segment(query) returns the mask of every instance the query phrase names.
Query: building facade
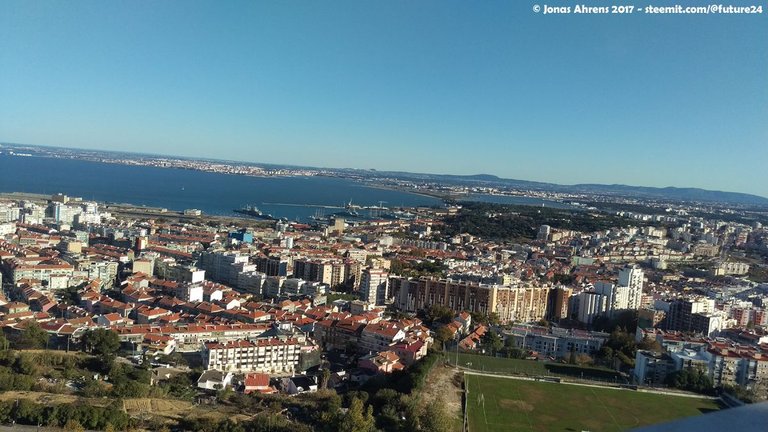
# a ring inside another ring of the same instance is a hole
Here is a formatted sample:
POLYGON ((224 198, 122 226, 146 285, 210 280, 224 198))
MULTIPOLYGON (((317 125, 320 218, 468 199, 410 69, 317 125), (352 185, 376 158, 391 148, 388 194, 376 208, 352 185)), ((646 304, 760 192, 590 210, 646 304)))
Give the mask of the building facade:
POLYGON ((395 305, 404 311, 413 312, 434 305, 445 306, 457 312, 465 311, 487 314, 496 313, 502 323, 513 322, 529 322, 541 320, 546 316, 548 295, 550 291, 548 287, 526 287, 482 284, 471 282, 429 278, 409 279, 401 277, 394 277, 390 279, 390 290, 395 300, 395 305))

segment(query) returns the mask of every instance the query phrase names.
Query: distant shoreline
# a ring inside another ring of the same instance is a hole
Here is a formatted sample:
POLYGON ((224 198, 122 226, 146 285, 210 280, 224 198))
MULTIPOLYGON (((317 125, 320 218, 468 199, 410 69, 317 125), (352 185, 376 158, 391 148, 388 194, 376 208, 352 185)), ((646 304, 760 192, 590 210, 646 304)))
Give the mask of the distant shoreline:
POLYGON ((373 189, 390 190, 431 198, 436 198, 445 201, 446 199, 450 199, 450 195, 444 195, 437 193, 431 193, 422 191, 418 192, 405 188, 399 188, 394 186, 378 185, 372 184, 365 181, 358 181, 362 184, 373 189))
MULTIPOLYGON (((601 197, 638 202, 650 201, 674 204, 718 206, 728 208, 737 207, 741 210, 765 211, 768 206, 768 198, 753 193, 731 192, 688 187, 652 187, 615 184, 588 184, 564 185, 498 178, 488 175, 478 180, 475 176, 458 176, 430 174, 387 172, 377 172, 373 170, 306 167, 161 155, 151 155, 134 153, 54 147, 12 143, 0 143, 0 156, 61 159, 128 166, 139 166, 159 168, 172 168, 210 173, 238 175, 255 178, 307 178, 316 177, 335 178, 364 183, 369 187, 389 190, 446 200, 456 198, 454 193, 414 191, 409 188, 394 187, 370 184, 378 177, 391 180, 395 183, 402 182, 404 186, 415 183, 441 183, 449 189, 458 182, 463 185, 476 185, 475 181, 488 182, 488 188, 500 190, 514 190, 521 192, 536 190, 545 195, 558 195, 564 199, 585 200, 601 197), (444 177, 450 177, 451 182, 443 183, 444 177)), ((552 198, 534 194, 531 198, 549 200, 552 198)), ((466 192, 460 188, 454 192, 466 192)))
POLYGON ((319 212, 313 206, 331 205, 344 207, 350 200, 358 206, 373 208, 383 201, 385 206, 414 208, 441 205, 440 197, 398 188, 383 188, 359 178, 347 178, 331 175, 290 175, 274 176, 222 175, 239 173, 214 173, 192 169, 168 170, 163 167, 111 163, 69 158, 31 157, 0 157, 0 195, 8 199, 46 202, 55 192, 107 204, 110 208, 121 207, 121 211, 156 217, 178 217, 171 211, 182 213, 188 209, 199 209, 206 215, 235 218, 234 210, 255 202, 261 211, 276 218, 307 222, 319 212), (285 207, 277 203, 292 203, 298 206, 285 207))

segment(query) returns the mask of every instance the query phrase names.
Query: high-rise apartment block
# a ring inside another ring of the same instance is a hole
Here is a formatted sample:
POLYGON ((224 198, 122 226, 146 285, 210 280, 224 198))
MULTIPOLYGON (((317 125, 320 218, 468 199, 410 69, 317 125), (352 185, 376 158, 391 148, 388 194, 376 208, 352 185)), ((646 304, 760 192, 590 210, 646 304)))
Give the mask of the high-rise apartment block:
POLYGON ((383 305, 387 299, 388 273, 385 269, 377 269, 365 268, 362 272, 360 287, 360 295, 362 300, 370 304, 383 305))
POLYGON ((437 305, 445 306, 457 312, 466 311, 489 314, 493 313, 497 314, 501 322, 529 322, 541 320, 546 316, 548 295, 550 290, 548 287, 527 287, 480 284, 473 282, 456 281, 430 278, 408 279, 401 277, 390 278, 390 291, 395 299, 395 303, 400 309, 411 312, 437 305))

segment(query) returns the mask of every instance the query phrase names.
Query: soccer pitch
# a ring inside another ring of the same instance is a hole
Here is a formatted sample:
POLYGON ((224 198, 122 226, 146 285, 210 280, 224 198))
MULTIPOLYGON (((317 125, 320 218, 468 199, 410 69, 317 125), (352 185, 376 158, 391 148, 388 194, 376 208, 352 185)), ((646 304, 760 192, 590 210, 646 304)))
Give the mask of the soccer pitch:
POLYGON ((595 432, 622 431, 637 427, 704 413, 720 409, 718 403, 713 400, 645 393, 633 391, 511 379, 465 374, 465 383, 468 391, 467 398, 469 432, 502 431, 590 431, 595 432))

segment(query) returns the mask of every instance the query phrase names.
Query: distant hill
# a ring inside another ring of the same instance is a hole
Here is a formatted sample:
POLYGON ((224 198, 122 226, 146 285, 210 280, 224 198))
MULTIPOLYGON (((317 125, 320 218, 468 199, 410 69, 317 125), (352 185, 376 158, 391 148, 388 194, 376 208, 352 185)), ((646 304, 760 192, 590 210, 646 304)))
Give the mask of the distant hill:
POLYGON ((390 175, 394 177, 427 180, 436 180, 454 184, 482 184, 490 186, 502 186, 545 191, 575 193, 585 193, 627 197, 631 198, 678 201, 688 201, 761 206, 768 206, 768 198, 752 194, 707 190, 698 188, 658 187, 635 186, 616 184, 607 185, 599 184, 584 184, 568 185, 513 179, 504 179, 490 174, 462 175, 438 174, 425 174, 398 172, 378 172, 377 175, 390 175))
POLYGON ((733 192, 714 191, 697 188, 689 188, 667 187, 662 188, 635 186, 619 185, 580 184, 571 186, 572 190, 586 192, 641 197, 656 199, 686 201, 713 202, 738 204, 745 205, 757 205, 764 206, 768 205, 768 198, 750 194, 733 192))

